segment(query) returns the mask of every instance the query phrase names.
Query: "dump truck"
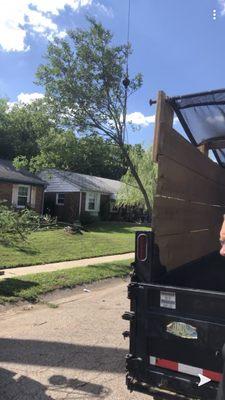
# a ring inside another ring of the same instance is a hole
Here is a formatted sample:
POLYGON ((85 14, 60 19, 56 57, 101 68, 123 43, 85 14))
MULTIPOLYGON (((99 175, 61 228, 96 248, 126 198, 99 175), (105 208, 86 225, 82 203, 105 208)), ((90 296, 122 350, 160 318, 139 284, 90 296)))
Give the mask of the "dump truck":
POLYGON ((169 97, 162 91, 158 92, 153 151, 153 157, 158 166, 158 181, 153 207, 152 230, 147 231, 141 230, 136 233, 135 252, 135 260, 132 266, 133 270, 128 288, 128 298, 130 302, 130 310, 124 313, 123 318, 129 322, 129 330, 124 332, 124 337, 129 337, 129 353, 126 358, 126 382, 129 390, 147 393, 157 399, 215 399, 219 383, 222 377, 223 364, 222 349, 225 342, 225 259, 219 255, 219 233, 225 210, 225 89, 173 97, 169 97), (175 128, 179 125, 183 132, 179 133, 175 128))

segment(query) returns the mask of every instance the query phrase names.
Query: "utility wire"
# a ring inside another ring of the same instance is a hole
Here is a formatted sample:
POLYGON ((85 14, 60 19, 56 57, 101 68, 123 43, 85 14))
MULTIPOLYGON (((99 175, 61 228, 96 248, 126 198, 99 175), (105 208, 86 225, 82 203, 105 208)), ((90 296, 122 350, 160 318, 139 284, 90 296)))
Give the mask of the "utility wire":
MULTIPOLYGON (((128 0, 128 13, 127 30, 127 46, 129 46, 130 42, 130 21, 131 5, 131 0, 128 0)), ((129 55, 127 52, 127 58, 126 73, 128 77, 129 63, 129 55)))
POLYGON ((126 124, 127 106, 128 88, 130 83, 129 76, 129 52, 130 28, 130 24, 131 4, 131 0, 128 0, 128 11, 127 30, 127 45, 126 64, 126 73, 123 83, 125 90, 124 99, 123 118, 123 129, 122 138, 123 142, 125 141, 126 131, 127 133, 126 124))

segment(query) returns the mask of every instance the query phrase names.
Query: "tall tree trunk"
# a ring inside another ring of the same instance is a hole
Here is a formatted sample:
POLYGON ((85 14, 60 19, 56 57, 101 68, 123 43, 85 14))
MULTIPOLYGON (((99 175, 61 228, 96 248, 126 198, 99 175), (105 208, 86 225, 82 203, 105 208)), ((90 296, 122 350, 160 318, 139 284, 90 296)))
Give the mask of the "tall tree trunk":
POLYGON ((123 155, 131 171, 131 172, 135 179, 142 194, 144 198, 146 207, 149 215, 149 219, 151 217, 152 209, 148 196, 148 195, 143 185, 141 180, 133 163, 130 157, 129 153, 126 148, 123 142, 120 142, 119 145, 121 149, 123 155))

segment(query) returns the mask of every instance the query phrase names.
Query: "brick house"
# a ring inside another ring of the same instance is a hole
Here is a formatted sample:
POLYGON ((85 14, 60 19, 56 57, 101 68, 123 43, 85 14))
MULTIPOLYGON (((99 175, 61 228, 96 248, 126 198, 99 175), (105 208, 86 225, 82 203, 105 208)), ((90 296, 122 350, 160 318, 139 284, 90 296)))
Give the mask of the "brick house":
POLYGON ((0 201, 6 201, 7 205, 12 205, 18 209, 23 209, 28 205, 37 212, 41 214, 43 209, 44 193, 44 189, 47 184, 37 176, 24 169, 18 170, 14 167, 11 161, 7 160, 0 159, 0 201))
POLYGON ((47 186, 45 190, 45 208, 46 212, 50 210, 52 215, 57 216, 59 221, 72 222, 79 219, 79 217, 82 213, 87 212, 94 216, 98 216, 103 208, 108 212, 109 217, 118 213, 118 211, 115 205, 115 197, 120 188, 124 184, 118 181, 94 176, 86 175, 68 171, 61 171, 54 169, 47 169, 37 175, 47 183, 47 186))

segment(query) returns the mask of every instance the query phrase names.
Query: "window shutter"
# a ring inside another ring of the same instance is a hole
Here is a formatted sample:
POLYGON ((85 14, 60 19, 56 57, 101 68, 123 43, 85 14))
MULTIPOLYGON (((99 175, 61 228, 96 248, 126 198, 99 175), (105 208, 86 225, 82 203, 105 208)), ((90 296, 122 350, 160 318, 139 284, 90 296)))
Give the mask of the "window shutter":
POLYGON ((100 210, 100 201, 101 195, 102 194, 98 193, 96 195, 96 211, 99 212, 100 210))
POLYGON ((12 190, 12 204, 13 206, 17 206, 18 194, 18 185, 15 185, 14 183, 12 190))
POLYGON ((31 207, 34 208, 35 208, 36 198, 36 187, 34 186, 32 186, 31 191, 31 207))

